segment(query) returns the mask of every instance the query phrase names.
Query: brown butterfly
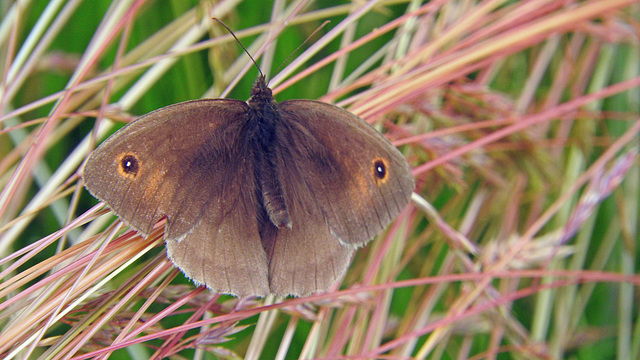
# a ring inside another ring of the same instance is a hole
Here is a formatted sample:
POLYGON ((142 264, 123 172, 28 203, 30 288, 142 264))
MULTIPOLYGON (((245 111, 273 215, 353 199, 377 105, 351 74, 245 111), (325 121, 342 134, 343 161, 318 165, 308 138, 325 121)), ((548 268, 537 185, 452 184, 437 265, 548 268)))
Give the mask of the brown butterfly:
POLYGON ((408 164, 400 152, 366 122, 349 112, 327 103, 309 100, 289 100, 276 104, 262 74, 255 84, 248 102, 229 99, 194 100, 167 106, 143 116, 119 130, 99 146, 87 160, 83 175, 86 187, 92 195, 105 202, 121 219, 146 236, 157 221, 166 216, 165 239, 169 258, 188 278, 217 292, 241 296, 274 294, 302 296, 327 289, 342 277, 356 248, 367 243, 396 217, 407 204, 414 187, 414 181, 408 164))

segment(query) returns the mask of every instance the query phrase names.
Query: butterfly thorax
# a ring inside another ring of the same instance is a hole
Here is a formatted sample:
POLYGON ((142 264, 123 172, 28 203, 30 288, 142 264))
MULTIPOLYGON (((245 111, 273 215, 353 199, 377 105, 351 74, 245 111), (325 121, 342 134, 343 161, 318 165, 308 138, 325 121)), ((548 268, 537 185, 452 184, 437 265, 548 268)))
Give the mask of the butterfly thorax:
MULTIPOLYGON (((251 97, 248 102, 249 110, 247 123, 250 129, 248 134, 255 159, 254 168, 258 214, 265 213, 272 224, 279 228, 291 228, 291 219, 285 202, 284 191, 277 167, 276 155, 277 137, 276 127, 282 119, 271 91, 267 86, 264 76, 260 76, 252 88, 251 97)), ((260 224, 264 226, 268 224, 260 224)))
POLYGON ((252 88, 250 100, 248 100, 249 110, 249 124, 252 128, 252 136, 256 143, 260 147, 262 151, 271 152, 276 143, 276 123, 280 121, 280 115, 275 101, 273 97, 271 89, 267 85, 264 76, 260 76, 252 88))

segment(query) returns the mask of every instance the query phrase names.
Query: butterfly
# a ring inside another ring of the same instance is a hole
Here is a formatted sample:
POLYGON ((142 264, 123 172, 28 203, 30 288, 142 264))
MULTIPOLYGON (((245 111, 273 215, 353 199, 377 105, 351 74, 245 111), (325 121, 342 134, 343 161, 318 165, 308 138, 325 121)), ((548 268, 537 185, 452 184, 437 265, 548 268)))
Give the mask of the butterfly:
POLYGON ((166 217, 165 239, 168 257, 188 278, 217 292, 242 296, 271 294, 302 296, 326 290, 343 276, 355 250, 367 243, 396 217, 408 203, 414 186, 410 166, 400 152, 383 136, 363 120, 348 111, 327 103, 311 100, 289 100, 276 103, 264 76, 260 75, 247 102, 230 99, 201 99, 170 105, 143 116, 117 131, 90 154, 83 171, 85 186, 92 195, 103 201, 126 223, 146 236, 161 218, 166 217))

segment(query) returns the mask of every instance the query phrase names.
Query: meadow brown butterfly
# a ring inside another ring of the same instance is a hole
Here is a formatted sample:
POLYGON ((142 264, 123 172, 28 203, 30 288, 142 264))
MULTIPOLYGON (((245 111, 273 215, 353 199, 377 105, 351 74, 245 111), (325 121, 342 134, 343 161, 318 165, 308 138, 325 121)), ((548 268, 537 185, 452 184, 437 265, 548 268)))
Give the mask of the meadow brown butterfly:
POLYGON ((143 116, 117 131, 92 152, 86 163, 83 176, 86 187, 92 195, 103 201, 126 223, 146 236, 159 219, 166 216, 165 239, 170 260, 196 283, 205 285, 216 292, 240 296, 273 294, 302 296, 327 289, 342 277, 356 248, 367 243, 396 217, 407 204, 415 185, 408 162, 390 142, 363 120, 347 111, 327 103, 309 100, 290 100, 276 103, 263 75, 259 75, 248 102, 229 99, 208 99, 189 101, 168 106, 143 116))

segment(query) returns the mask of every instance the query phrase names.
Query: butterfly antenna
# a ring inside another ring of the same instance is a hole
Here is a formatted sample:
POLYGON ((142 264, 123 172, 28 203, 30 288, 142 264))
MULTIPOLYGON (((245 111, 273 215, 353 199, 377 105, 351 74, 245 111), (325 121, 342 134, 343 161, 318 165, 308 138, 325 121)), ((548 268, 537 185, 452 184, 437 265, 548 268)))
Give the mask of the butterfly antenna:
POLYGON ((215 17, 211 18, 216 21, 224 27, 236 41, 241 47, 255 65, 259 72, 261 77, 264 78, 264 75, 261 70, 254 58, 251 55, 234 33, 221 19, 215 17))
POLYGON ((282 69, 284 65, 288 63, 291 58, 307 43, 308 43, 313 36, 320 30, 330 23, 330 20, 326 20, 315 30, 297 47, 283 62, 277 69, 275 72, 276 74, 282 69))

